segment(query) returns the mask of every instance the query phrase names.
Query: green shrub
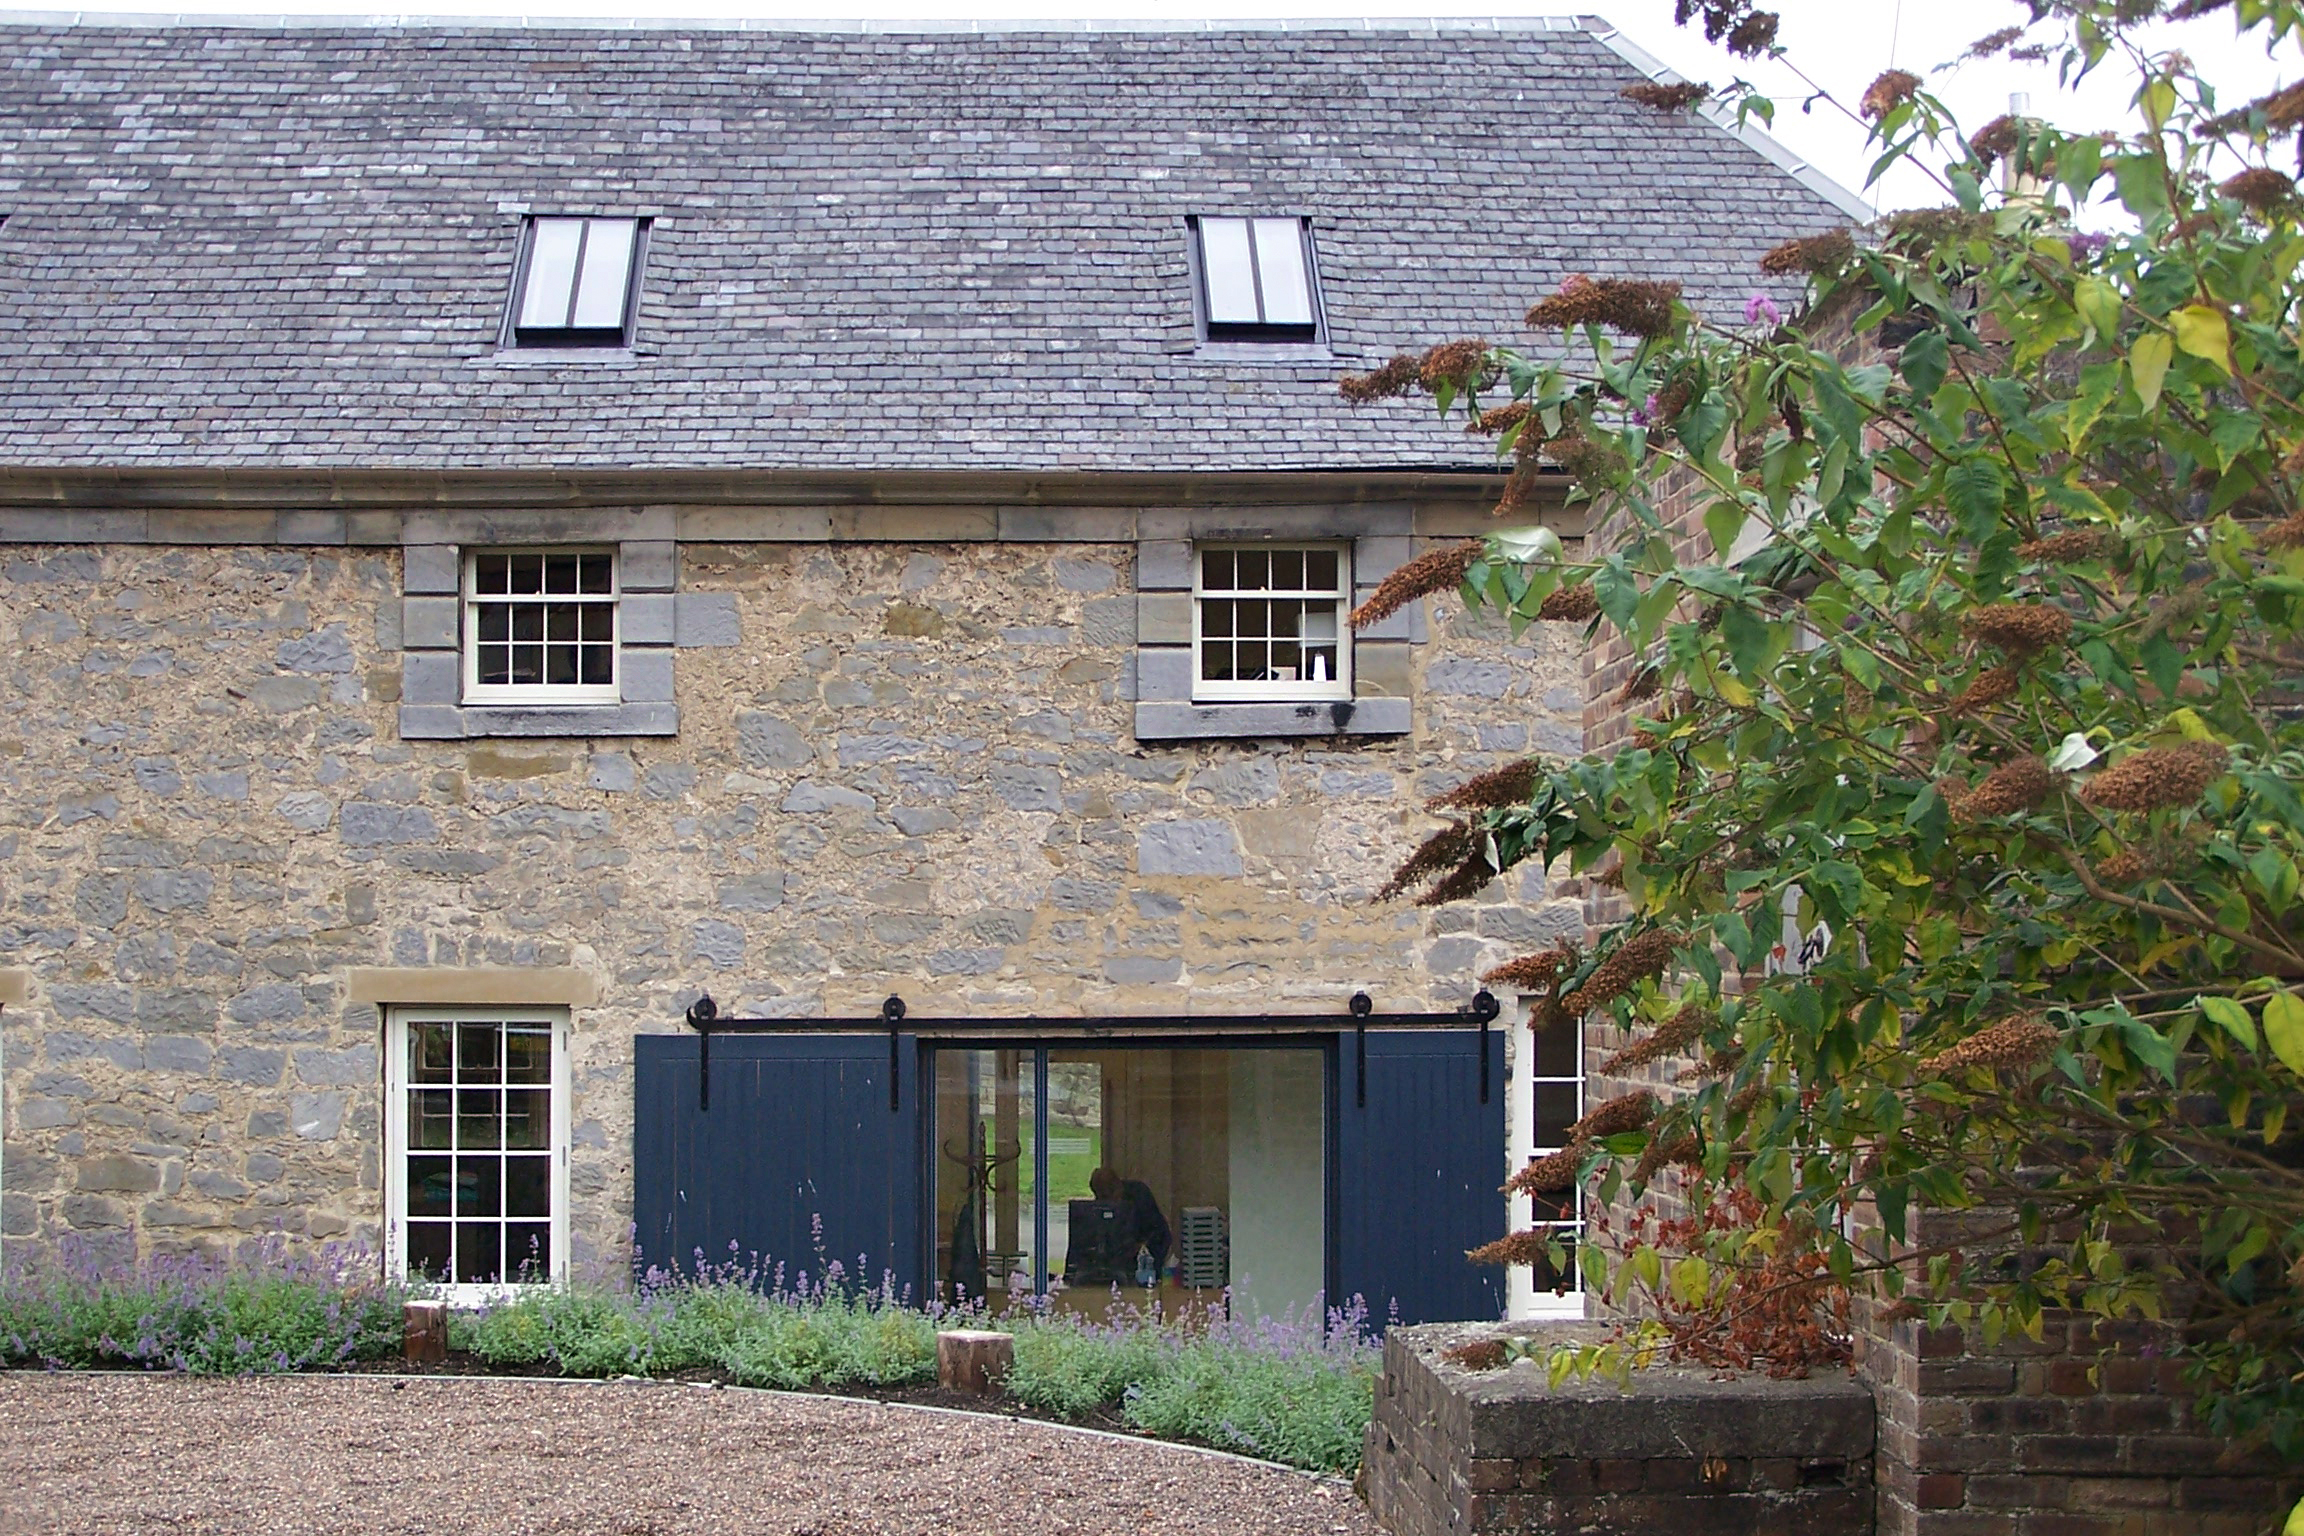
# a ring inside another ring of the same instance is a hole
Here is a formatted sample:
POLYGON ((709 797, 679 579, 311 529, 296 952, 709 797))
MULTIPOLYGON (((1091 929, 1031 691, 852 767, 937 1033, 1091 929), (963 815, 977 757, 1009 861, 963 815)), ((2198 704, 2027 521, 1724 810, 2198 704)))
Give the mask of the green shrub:
POLYGON ((782 1299, 765 1299, 749 1319, 729 1311, 732 1334, 718 1348, 715 1361, 742 1385, 796 1390, 825 1386, 904 1386, 935 1380, 935 1323, 925 1315, 874 1300, 836 1297, 797 1303, 782 1299))
POLYGON ((1174 1338, 1156 1325, 1138 1322, 1115 1327, 1090 1325, 1073 1316, 1053 1314, 1011 1324, 1015 1336, 1014 1363, 1006 1384, 1008 1392, 1031 1408, 1068 1420, 1079 1420, 1098 1410, 1118 1405, 1131 1388, 1145 1386, 1165 1372, 1176 1348, 1174 1338))
POLYGON ((1129 1424, 1153 1435, 1250 1455, 1310 1470, 1348 1474, 1360 1464, 1363 1437, 1371 1416, 1375 1374, 1370 1364, 1328 1349, 1281 1356, 1223 1340, 1189 1341, 1173 1354, 1162 1373, 1129 1388, 1124 1413, 1129 1424))

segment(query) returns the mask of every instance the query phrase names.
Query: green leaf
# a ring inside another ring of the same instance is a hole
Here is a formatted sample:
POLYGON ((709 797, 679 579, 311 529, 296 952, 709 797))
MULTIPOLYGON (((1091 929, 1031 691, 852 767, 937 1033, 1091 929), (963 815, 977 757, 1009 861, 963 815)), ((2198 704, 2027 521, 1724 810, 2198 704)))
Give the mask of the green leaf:
POLYGON ((2076 452, 2119 389, 2120 371, 2117 363, 2102 362, 2086 365, 2082 370, 2079 387, 2065 409, 2065 432, 2068 446, 2076 452))
POLYGON ((2153 216, 2168 212, 2165 166, 2157 156, 2146 154, 2118 157, 2114 163, 2114 181, 2121 203, 2139 219, 2149 221, 2153 216))
POLYGON ((1989 458, 1972 457, 1950 465, 1945 478, 1946 501, 1961 517, 1964 525, 1973 533, 1998 520, 2006 495, 2006 482, 1999 465, 1989 458))
POLYGON ((2221 1027, 2249 1051, 2256 1052, 2260 1050, 2254 1018, 2245 1005, 2232 998, 2203 995, 2195 998, 2195 1005, 2204 1016, 2221 1027))
POLYGON ((2292 1072, 2304 1078, 2304 998, 2293 991, 2282 991, 2271 996, 2264 1005, 2263 1024, 2265 1037, 2272 1050, 2292 1072))
POLYGON ((2136 1018, 2124 1008, 2097 1011, 2114 1013, 2123 1041, 2139 1060, 2149 1066, 2165 1080, 2172 1083, 2176 1080, 2176 1053, 2173 1041, 2156 1031, 2148 1022, 2136 1018))
POLYGON ((1743 606, 1730 606, 1721 615, 1720 630, 1736 669, 1745 678, 1758 681, 1789 645, 1789 624, 1769 621, 1743 606))
POLYGON ((2184 654, 2162 635, 2153 635, 2140 647, 2139 658, 2147 674, 2165 701, 2177 698, 2184 669, 2184 654))
POLYGON ((1726 560, 1748 521, 1748 514, 1740 503, 1728 500, 1719 500, 1711 504, 1705 511, 1704 518, 1706 529, 1711 538, 1717 559, 1726 560))
POLYGON ((2226 373, 2230 372, 2229 358, 2230 342, 2226 317, 2220 312, 2203 304, 2192 304, 2176 311, 2169 318, 2175 334, 2175 344, 2185 352, 2211 362, 2226 373))
POLYGON ((2170 336, 2155 332, 2139 337, 2131 351, 2129 362, 2132 383, 2138 398, 2147 412, 2157 408, 2166 374, 2173 358, 2174 344, 2170 336))
POLYGON ((1949 343, 1942 331, 1928 330, 1911 339, 1901 350, 1899 366, 1915 400, 1924 405, 1933 398, 1949 368, 1949 343))
POLYGON ((2075 306, 2082 320, 2094 333, 2098 341, 2109 342, 2117 337, 2123 302, 2121 294, 2112 284, 2100 277, 2083 277, 2076 286, 2075 306))

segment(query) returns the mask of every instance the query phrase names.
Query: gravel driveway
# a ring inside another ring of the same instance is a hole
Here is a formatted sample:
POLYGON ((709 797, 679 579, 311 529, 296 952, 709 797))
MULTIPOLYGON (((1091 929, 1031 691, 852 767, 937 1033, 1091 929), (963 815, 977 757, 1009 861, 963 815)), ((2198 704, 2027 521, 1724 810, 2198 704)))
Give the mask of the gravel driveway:
POLYGON ((1160 1445, 1089 1436, 1029 1422, 685 1386, 310 1376, 251 1381, 152 1376, 0 1373, 0 1531, 236 1536, 272 1532, 447 1536, 564 1532, 595 1536, 1029 1536, 1180 1532, 1211 1536, 1377 1536, 1365 1509, 1342 1486, 1160 1445))

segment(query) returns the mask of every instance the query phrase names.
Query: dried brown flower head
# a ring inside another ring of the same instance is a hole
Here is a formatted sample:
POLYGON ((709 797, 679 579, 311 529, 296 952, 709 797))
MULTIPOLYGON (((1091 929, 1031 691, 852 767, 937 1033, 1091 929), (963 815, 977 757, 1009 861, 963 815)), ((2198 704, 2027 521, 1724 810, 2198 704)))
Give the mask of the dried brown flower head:
POLYGON ((1970 611, 1962 620, 1962 631, 1974 638, 1997 645, 2014 657, 2029 657, 2062 643, 2072 631, 2072 617, 2064 610, 2048 605, 2008 603, 1988 605, 1970 611))
POLYGON ((2262 108, 2268 129, 2283 132, 2304 125, 2304 83, 2299 83, 2267 96, 2250 105, 2262 108))
POLYGON ((1860 113, 1869 120, 1878 121, 1899 105, 1911 99, 1923 83, 1921 77, 1907 71, 1890 69, 1877 77, 1866 90, 1859 104, 1860 113))
POLYGON ((1995 767, 1974 790, 1951 802, 1949 810, 1954 822, 1970 823, 2034 808, 2046 801, 2056 788, 2056 775, 2041 758, 2027 755, 1995 767))
POLYGON ((1639 1090, 1603 1102, 1589 1111, 1569 1129, 1568 1141, 1586 1143, 1624 1132, 1642 1129, 1655 1118, 1659 1107, 1656 1095, 1646 1090, 1639 1090))
POLYGON ((2135 885, 2156 873, 2151 859, 2141 851, 2127 848, 2111 856, 2095 866, 2094 873, 2100 884, 2114 887, 2135 885))
POLYGON ((2219 228, 2222 221, 2215 211, 2203 210, 2177 222, 2172 228, 2172 233, 2178 240, 2187 240, 2199 235, 2212 232, 2219 228))
POLYGON ((1623 940, 1574 991, 1560 999, 1565 1010, 1571 1014, 1584 1014, 1632 991, 1640 981, 1657 976, 1664 970, 1683 937, 1670 929, 1646 929, 1623 940))
POLYGON ((2304 511, 2298 511, 2265 529, 2259 536, 2264 545, 2273 548, 2291 548, 2304 547, 2304 511))
POLYGON ((1655 696, 1661 689, 1661 670, 1653 664, 1646 664, 1636 669, 1627 680, 1617 695, 1617 702, 1624 703, 1640 702, 1655 696))
POLYGON ((1480 978, 1484 983, 1509 985, 1529 990, 1549 986, 1574 959, 1573 951, 1562 947, 1516 958, 1483 972, 1480 978))
POLYGON ((1635 1182, 1644 1184, 1651 1181, 1657 1173, 1668 1167, 1699 1168, 1703 1161, 1701 1141, 1693 1134, 1684 1134, 1667 1140, 1652 1140, 1635 1164, 1631 1176, 1635 1182))
POLYGON ((1509 1178, 1503 1188, 1506 1193, 1553 1194, 1572 1189, 1589 1140, 1572 1139, 1572 1144, 1532 1161, 1509 1178))
POLYGON ((1988 166, 1998 159, 2014 154, 2024 129, 2017 119, 2009 115, 2003 115, 1986 122, 1970 139, 1970 146, 1980 163, 1988 166))
POLYGON ((1475 388, 1494 376, 1490 360, 1491 347, 1484 339, 1463 339, 1434 346, 1425 353, 1418 366, 1418 382, 1426 389, 1436 391, 1444 385, 1463 392, 1475 388))
POLYGON ((1524 804, 1545 772, 1544 764, 1534 756, 1487 770, 1428 800, 1428 809, 1457 808, 1481 809, 1524 804))
POLYGON ((1350 402, 1369 403, 1380 399, 1406 395, 1417 385, 1420 372, 1419 359, 1402 352, 1377 369, 1367 373, 1346 376, 1339 381, 1339 392, 1350 402))
POLYGON ((1481 832, 1470 823, 1458 821, 1449 823, 1431 834, 1393 873, 1374 898, 1380 901, 1398 896, 1411 886, 1447 870, 1455 868, 1480 849, 1481 832))
POLYGON ((1844 228, 1820 235, 1784 241, 1762 256, 1759 266, 1762 272, 1778 276, 1802 273, 1819 276, 1828 276, 1838 272, 1855 256, 1857 247, 1852 232, 1844 228))
POLYGON ((1442 1351, 1442 1359, 1471 1371, 1484 1372, 1501 1368, 1509 1362, 1510 1354, 1503 1341, 1496 1339, 1475 1339, 1442 1351))
POLYGON ((1981 59, 1995 56, 2024 36, 2025 29, 2020 26, 2011 26, 1995 30, 1976 40, 1965 52, 1964 57, 1981 59))
POLYGON ((1915 252, 1939 245, 1988 233, 1991 227, 1991 215, 1965 212, 1955 206, 1945 208, 1905 210, 1891 215, 1888 220, 1889 242, 1915 252))
POLYGON ((1539 604, 1537 615, 1539 620, 1583 623, 1597 617, 1600 611, 1599 602, 1588 581, 1556 589, 1539 604))
POLYGON ((2217 743, 2187 742, 2135 752, 2091 778, 2080 794, 2085 802, 2109 809, 2143 812, 2193 803, 2223 774, 2229 763, 2229 752, 2217 743))
POLYGON ((1917 1065, 1921 1072, 1938 1075, 1975 1067, 2000 1070, 2021 1068, 2043 1059, 2051 1053, 2061 1037, 2058 1031, 2037 1014, 2023 1014, 2000 1020, 1946 1050, 1922 1059, 1917 1065))
POLYGON ((1544 454, 1569 474, 1587 492, 1598 495, 1611 488, 1629 468, 1629 463, 1621 452, 1611 445, 1595 441, 1572 431, 1545 444, 1544 454))
POLYGON ((1773 47, 1779 31, 1780 19, 1776 13, 1756 11, 1748 15, 1729 32, 1725 44, 1730 53, 1743 58, 1756 58, 1766 53, 1773 47))
POLYGON ((1631 335, 1653 338, 1665 335, 1672 329, 1674 307, 1682 292, 1679 283, 1616 279, 1596 280, 1577 273, 1562 283, 1560 290, 1531 306, 1525 320, 1534 328, 1568 330, 1586 324, 1606 327, 1631 335))
POLYGON ((1668 84, 1654 81, 1642 81, 1623 87, 1619 93, 1620 97, 1662 112, 1683 112, 1693 107, 1711 96, 1709 83, 1685 81, 1668 84))
POLYGON ((2259 167, 2245 170, 2233 176, 2220 185, 2219 191, 2260 214, 2269 214, 2292 204, 2295 196, 2295 184, 2292 178, 2276 170, 2259 167))
POLYGON ((1547 1261, 1549 1247, 1559 1239, 1553 1234, 1540 1228, 1512 1234, 1467 1252, 1467 1260, 1477 1264, 1531 1267, 1547 1261))
POLYGON ((1606 1058, 1599 1069, 1604 1075, 1642 1066, 1682 1052, 1716 1022, 1717 1016, 1710 1008, 1692 1002, 1685 1005, 1670 1018, 1642 1039, 1606 1058))
POLYGON ((1381 582, 1368 599, 1351 613, 1349 622, 1356 630, 1382 621, 1421 597, 1460 587, 1471 565, 1482 555, 1485 546, 1482 540, 1467 540, 1430 550, 1397 568, 1381 582))
POLYGON ((2058 564, 2084 559, 2098 552, 2104 546, 2100 531, 2090 528, 2072 528, 2019 544, 2016 551, 2018 558, 2025 561, 2058 564))
POLYGON ((1658 392, 1652 419, 1654 426, 1668 426, 1677 420, 1694 398, 1695 386, 1686 375, 1676 377, 1658 392))
POLYGON ((1507 430, 1524 422, 1532 415, 1532 409, 1526 402, 1516 401, 1505 405, 1484 410, 1465 427, 1466 432, 1498 437, 1507 430))
POLYGON ((1421 907, 1435 907, 1477 896, 1500 872, 1487 859, 1484 852, 1478 852, 1416 897, 1415 904, 1421 907))
MULTIPOLYGON (((1501 517, 1519 510, 1534 501, 1542 484, 1540 465, 1532 455, 1522 453, 1517 460, 1490 515, 1501 517)), ((1516 445, 1516 449, 1527 449, 1532 444, 1541 444, 1541 435, 1527 430, 1516 445)))
POLYGON ((2012 662, 1981 672, 1959 695, 1950 700, 1949 712, 1956 717, 1977 714, 2011 697, 2019 690, 2021 676, 2020 669, 2012 662))

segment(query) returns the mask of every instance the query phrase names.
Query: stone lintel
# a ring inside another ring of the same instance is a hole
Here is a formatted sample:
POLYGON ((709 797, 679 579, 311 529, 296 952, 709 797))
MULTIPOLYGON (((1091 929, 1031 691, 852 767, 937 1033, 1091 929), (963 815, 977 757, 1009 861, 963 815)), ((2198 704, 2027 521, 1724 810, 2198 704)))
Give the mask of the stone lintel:
POLYGON ((350 967, 346 973, 347 1002, 392 1005, 563 1006, 586 1007, 596 1003, 599 996, 599 979, 588 971, 572 967, 505 968, 499 967, 350 967))
POLYGON ((1406 698, 1365 697, 1313 703, 1250 702, 1215 704, 1153 701, 1136 704, 1134 734, 1140 742, 1178 739, 1402 735, 1412 728, 1412 702, 1406 698))

